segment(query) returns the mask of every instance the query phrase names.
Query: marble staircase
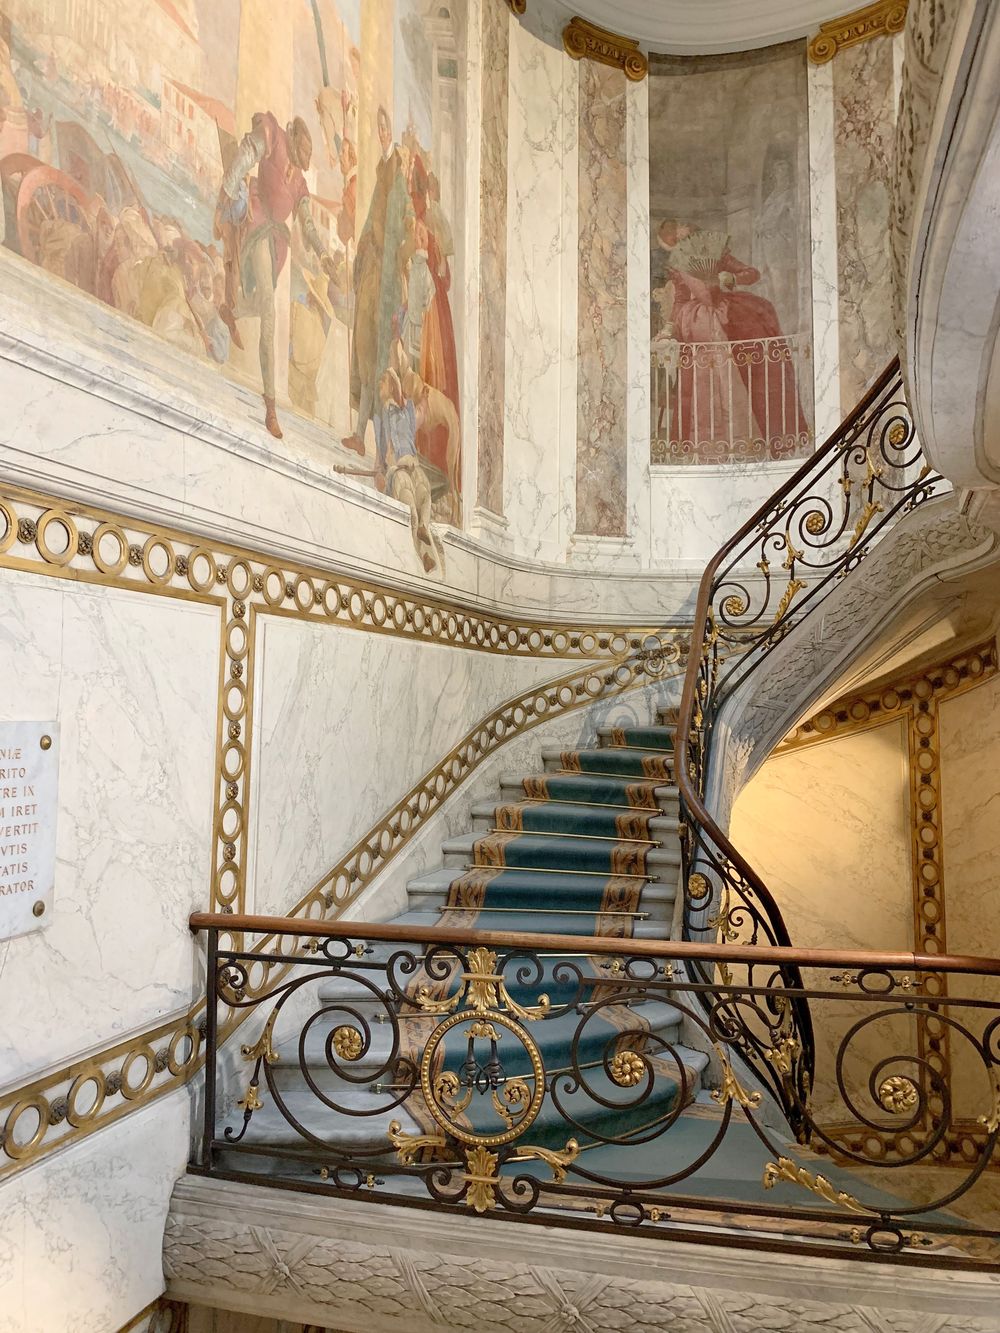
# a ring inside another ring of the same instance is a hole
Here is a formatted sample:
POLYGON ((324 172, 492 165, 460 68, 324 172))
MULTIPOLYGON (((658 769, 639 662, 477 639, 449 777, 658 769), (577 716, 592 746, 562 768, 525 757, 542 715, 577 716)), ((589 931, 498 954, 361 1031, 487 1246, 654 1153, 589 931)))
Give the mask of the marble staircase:
MULTIPOLYGON (((627 729, 601 727, 594 747, 571 751, 542 748, 540 772, 502 777, 496 799, 474 805, 470 832, 443 843, 441 866, 408 882, 408 910, 394 920, 396 925, 665 940, 671 938, 681 864, 677 792, 672 780, 674 727, 671 715, 660 713, 653 725, 627 729)), ((301 1129, 337 1154, 367 1154, 382 1171, 393 1161, 387 1133, 393 1120, 413 1134, 428 1128, 414 1096, 392 1105, 401 1088, 399 1054, 417 1064, 428 1023, 401 1009, 402 1050, 393 1057, 391 1025, 363 983, 338 976, 319 984, 317 1013, 304 1035, 277 1027, 274 1038, 285 1055, 271 1068, 272 1092, 247 1126, 241 1145, 265 1156, 270 1147, 289 1154, 304 1149, 301 1129), (369 1047, 350 1064, 331 1056, 333 1032, 360 1012, 371 1018, 369 1047)), ((577 1011, 530 1025, 545 1062, 547 1082, 568 1075, 574 1064, 585 1073, 590 1089, 567 1085, 557 1107, 551 1094, 531 1134, 532 1142, 559 1149, 571 1136, 601 1154, 698 1097, 708 1057, 681 1045, 677 1010, 657 999, 609 1005, 570 1051, 580 1019, 577 1011), (633 1095, 609 1078, 608 1060, 626 1048, 647 1053, 655 1085, 639 1111, 633 1095)), ((545 991, 556 1005, 569 984, 556 956, 545 957, 541 977, 513 992, 519 1003, 531 1004, 545 991)), ((583 955, 568 955, 588 978, 587 996, 599 994, 598 983, 609 963, 583 955)), ((522 1049, 500 1044, 506 1077, 529 1075, 522 1049)), ((377 945, 371 961, 385 962, 399 946, 377 945)), ((241 1116, 237 1109, 230 1123, 238 1133, 241 1116)), ((477 1122, 477 1106, 467 1112, 477 1122)))

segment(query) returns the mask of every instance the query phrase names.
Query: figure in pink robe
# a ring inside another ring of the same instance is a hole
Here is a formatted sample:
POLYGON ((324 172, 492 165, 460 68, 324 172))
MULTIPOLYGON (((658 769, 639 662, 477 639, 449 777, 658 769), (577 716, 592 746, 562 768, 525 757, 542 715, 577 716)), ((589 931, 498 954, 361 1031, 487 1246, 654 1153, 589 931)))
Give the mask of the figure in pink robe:
POLYGON ((702 453, 732 452, 734 443, 746 438, 754 456, 786 457, 794 453, 809 433, 798 395, 794 366, 773 305, 762 297, 741 289, 759 282, 760 271, 735 259, 725 244, 717 247, 718 253, 692 259, 698 247, 680 244, 696 234, 693 228, 669 220, 662 223, 657 233, 658 243, 669 255, 667 277, 672 289, 672 338, 682 346, 677 371, 677 384, 670 438, 698 454, 700 446, 715 446, 702 453))

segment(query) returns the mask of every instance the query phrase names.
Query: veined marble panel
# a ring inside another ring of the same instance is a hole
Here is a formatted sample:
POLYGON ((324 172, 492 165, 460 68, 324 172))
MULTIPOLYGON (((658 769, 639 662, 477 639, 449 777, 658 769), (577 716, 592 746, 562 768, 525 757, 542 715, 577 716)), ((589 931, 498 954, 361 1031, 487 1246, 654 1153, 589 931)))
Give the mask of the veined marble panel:
POLYGON ((808 64, 809 158, 813 339, 813 361, 816 444, 821 445, 839 425, 843 415, 841 402, 837 227, 837 193, 836 189, 833 74, 835 61, 818 65, 808 64))
POLYGON ((883 36, 845 49, 832 61, 835 129, 835 164, 839 266, 839 322, 841 401, 848 409, 857 403, 870 383, 895 354, 891 261, 891 190, 895 113, 893 41, 883 36))
POLYGON ((579 169, 578 322, 579 349, 577 415, 576 524, 579 533, 624 538, 627 522, 627 431, 626 414, 627 344, 627 226, 626 77, 622 71, 584 60, 580 70, 579 123, 579 169))
POLYGON ((55 901, 51 922, 43 931, 0 944, 0 1086, 14 1083, 82 1051, 108 1043, 188 1005, 194 996, 193 945, 186 924, 189 911, 205 906, 210 870, 220 620, 217 610, 194 602, 91 586, 7 570, 0 572, 0 711, 9 720, 58 718, 61 730, 55 901))
POLYGON ((186 1164, 189 1147, 189 1100, 183 1091, 147 1107, 35 1169, 0 1185, 0 1331, 6 1333, 109 1333, 120 1328, 163 1291, 161 1245, 170 1193, 186 1164))
POLYGON ((509 77, 510 27, 513 20, 507 5, 500 0, 484 0, 482 11, 481 136, 480 193, 480 263, 478 457, 477 505, 501 516, 504 509, 503 476, 507 285, 507 225, 509 77))
POLYGON ((648 332, 650 325, 650 225, 649 202, 650 161, 649 130, 649 79, 638 82, 628 82, 626 89, 627 117, 627 247, 627 375, 626 398, 628 534, 643 564, 650 564, 650 485, 649 462, 650 365, 648 332))
POLYGON ((652 566, 669 568, 697 582, 710 558, 743 523, 801 463, 797 461, 787 464, 711 465, 672 467, 650 466, 650 555, 652 566))
POLYGON ((529 5, 526 15, 510 29, 506 382, 505 509, 513 548, 529 558, 558 559, 564 556, 566 523, 561 497, 567 384, 572 383, 572 430, 576 429, 576 339, 575 312, 571 343, 567 339, 568 298, 575 302, 576 274, 576 235, 566 216, 565 197, 568 180, 577 171, 576 146, 578 65, 566 59, 560 37, 564 15, 529 5), (572 293, 567 284, 567 258, 572 257, 572 293))
POLYGON ((560 665, 532 659, 519 660, 425 643, 403 643, 388 637, 264 616, 260 619, 253 764, 256 793, 252 817, 249 910, 266 913, 286 910, 348 850, 356 839, 491 708, 535 682, 560 673, 560 665))
MULTIPOLYGON (((940 702, 939 718, 942 850, 945 881, 946 937, 948 952, 1000 958, 1000 924, 996 904, 998 872, 1000 868, 1000 677, 995 676, 970 691, 940 702)), ((952 1036, 951 1050, 958 1114, 972 1116, 982 1114, 989 1101, 988 1087, 982 1066, 965 1041, 952 1036)), ((949 993, 998 1001, 997 982, 989 978, 950 978, 949 993)), ((974 1031, 982 1027, 975 1014, 964 1014, 974 1031)))
MULTIPOLYGON (((909 806, 908 745, 904 723, 900 721, 774 756, 766 762, 737 797, 730 825, 730 839, 760 873, 774 895, 796 948, 913 949, 913 912, 909 806)), ((846 1001, 814 1003, 817 1061, 813 1106, 820 1124, 825 1116, 844 1121, 843 1106, 835 1087, 833 1061, 838 1042, 865 1009, 846 1001)), ((847 1068, 861 1105, 867 1105, 866 1080, 874 1061, 891 1040, 882 1027, 854 1042, 847 1068)), ((892 1031, 899 1039, 892 1049, 906 1050, 914 1035, 894 1018, 892 1031)))

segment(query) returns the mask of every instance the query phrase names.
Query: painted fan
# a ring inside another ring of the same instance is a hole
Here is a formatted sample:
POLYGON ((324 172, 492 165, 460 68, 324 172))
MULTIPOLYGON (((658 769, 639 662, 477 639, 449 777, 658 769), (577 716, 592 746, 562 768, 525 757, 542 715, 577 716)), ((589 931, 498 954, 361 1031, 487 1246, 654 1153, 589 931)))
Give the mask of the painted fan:
POLYGON ((680 240, 671 252, 670 261, 671 265, 681 271, 705 278, 715 276, 719 271, 722 259, 729 248, 729 234, 719 231, 698 230, 680 240))

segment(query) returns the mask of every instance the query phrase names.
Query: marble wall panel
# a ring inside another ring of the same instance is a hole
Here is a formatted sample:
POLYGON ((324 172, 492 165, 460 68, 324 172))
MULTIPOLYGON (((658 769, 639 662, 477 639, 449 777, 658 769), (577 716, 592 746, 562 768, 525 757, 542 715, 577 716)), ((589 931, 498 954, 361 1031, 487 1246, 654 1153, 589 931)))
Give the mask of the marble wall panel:
POLYGON ((882 37, 841 50, 832 62, 833 76, 839 277, 839 326, 841 401, 847 411, 897 351, 893 328, 891 274, 891 189, 895 110, 893 40, 882 37))
POLYGON ((162 1238, 171 1190, 184 1169, 189 1149, 189 1101, 184 1091, 153 1104, 33 1170, 0 1185, 0 1330, 4 1333, 111 1333, 124 1325, 163 1291, 162 1238))
POLYGON ((563 559, 574 521, 564 493, 564 475, 575 459, 577 356, 576 292, 578 65, 567 59, 561 43, 562 14, 529 5, 526 15, 511 27, 509 92, 507 331, 506 346, 505 509, 512 548, 528 558, 563 559))
POLYGON ((835 61, 819 65, 810 62, 808 67, 809 131, 809 173, 813 335, 813 363, 816 443, 821 445, 841 422, 840 343, 838 287, 837 202, 834 162, 835 148, 833 82, 835 61))
MULTIPOLYGON (((795 947, 913 949, 913 920, 909 809, 908 744, 903 721, 896 722, 771 757, 736 799, 729 831, 734 844, 746 856, 775 895, 795 947)), ((813 1103, 818 1117, 843 1122, 848 1118, 834 1083, 833 1059, 838 1042, 863 1011, 856 1003, 823 1001, 813 1005, 818 1054, 813 1103)), ((893 1019, 891 1034, 886 1025, 854 1042, 848 1068, 862 1105, 867 1102, 866 1081, 873 1060, 896 1038, 895 1049, 906 1049, 915 1035, 893 1019)))
POLYGON ((388 637, 268 617, 261 618, 253 768, 256 794, 251 835, 250 911, 285 911, 348 850, 355 840, 491 708, 539 680, 560 673, 551 661, 521 660, 434 645, 400 642, 388 637))
POLYGON ((627 348, 627 210, 626 77, 622 71, 585 60, 580 69, 579 130, 578 369, 576 499, 576 530, 583 534, 625 537, 627 521, 627 431, 626 410, 627 348))
MULTIPOLYGON (((997 911, 997 888, 1000 865, 1000 677, 995 676, 970 691, 942 701, 939 707, 941 818, 945 882, 947 947, 950 953, 1000 958, 1000 918, 997 911)), ((982 1065, 964 1040, 953 1034, 951 1049, 959 1114, 970 1117, 982 1115, 990 1097, 982 1065)), ((949 979, 949 993, 998 1002, 997 982, 988 978, 949 979)), ((960 1010, 955 1014, 975 1031, 983 1029, 982 1015, 960 1010)))
POLYGON ((479 393, 478 422, 478 474, 477 505, 501 516, 504 510, 503 475, 506 336, 507 259, 508 123, 511 14, 503 0, 484 0, 482 13, 480 220, 479 393))
POLYGON ((192 602, 58 581, 6 569, 0 579, 0 714, 5 720, 58 718, 61 730, 55 903, 51 923, 42 931, 0 944, 0 1085, 10 1084, 95 1046, 102 1046, 188 1006, 198 988, 187 915, 205 904, 211 868, 211 828, 220 619, 216 610, 192 602))

